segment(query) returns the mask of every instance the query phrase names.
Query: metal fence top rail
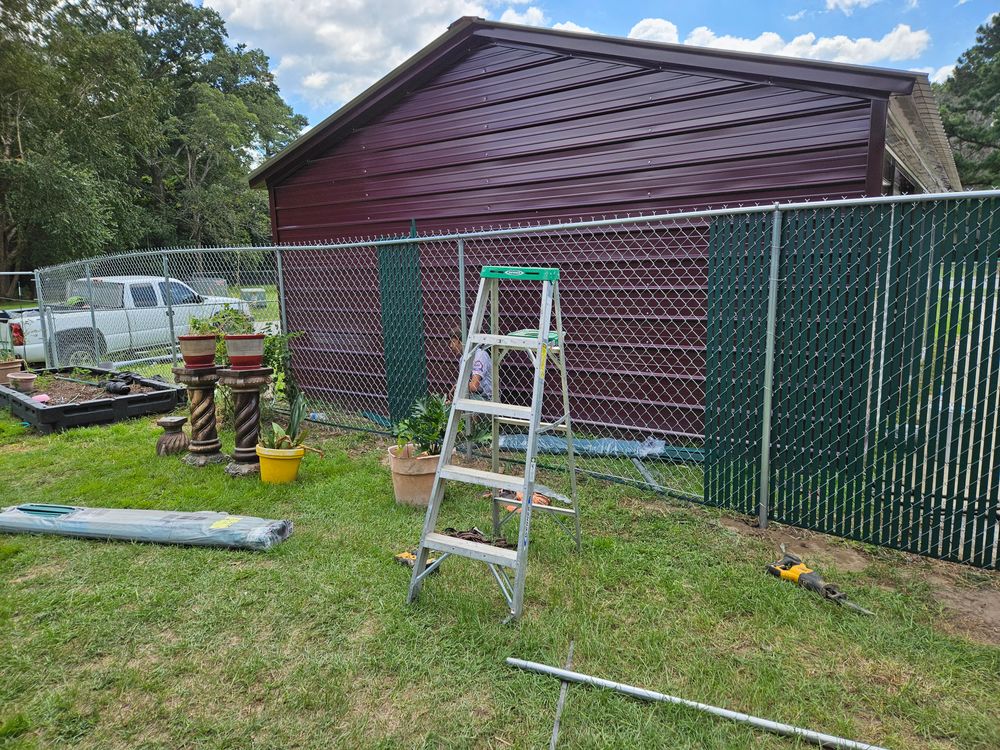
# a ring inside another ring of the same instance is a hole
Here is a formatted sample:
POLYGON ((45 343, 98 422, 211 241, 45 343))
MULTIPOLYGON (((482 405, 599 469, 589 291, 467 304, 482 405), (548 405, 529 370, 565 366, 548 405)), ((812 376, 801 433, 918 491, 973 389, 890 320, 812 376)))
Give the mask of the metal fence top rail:
POLYGON ((529 225, 432 235, 423 235, 329 243, 302 243, 250 246, 170 247, 99 256, 38 268, 38 272, 48 272, 88 262, 109 260, 118 257, 142 257, 172 254, 233 252, 255 252, 271 250, 335 250, 410 245, 416 243, 441 242, 484 239, 532 234, 540 234, 601 227, 624 226, 647 223, 674 221, 786 211, 822 209, 893 204, 905 204, 947 200, 1000 198, 1000 189, 974 191, 918 194, 908 195, 760 204, 756 205, 606 218, 584 221, 529 225))

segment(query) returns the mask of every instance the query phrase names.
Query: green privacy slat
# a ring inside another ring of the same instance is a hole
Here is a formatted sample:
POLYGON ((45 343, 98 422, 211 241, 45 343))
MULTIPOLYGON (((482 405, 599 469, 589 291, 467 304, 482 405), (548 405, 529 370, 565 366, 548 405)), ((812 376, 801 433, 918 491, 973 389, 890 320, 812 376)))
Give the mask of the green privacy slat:
MULTIPOLYGON (((390 420, 394 423, 408 416, 414 401, 426 393, 428 388, 423 313, 423 301, 420 265, 420 245, 414 243, 405 245, 379 246, 378 253, 380 302, 386 384, 390 420)), ((410 236, 416 236, 416 226, 411 224, 410 236)))
MULTIPOLYGON (((1000 301, 1000 201, 962 200, 936 203, 791 211, 783 219, 776 343, 771 454, 772 519, 913 552, 996 568, 1000 475, 995 469, 1000 451, 1000 333, 994 320, 1000 301)), ((709 235, 705 401, 706 501, 725 507, 753 513, 759 483, 760 425, 759 377, 764 349, 768 238, 750 218, 714 220, 709 235)))
POLYGON ((481 278, 493 278, 536 281, 557 281, 559 277, 559 268, 527 267, 486 266, 481 269, 481 278))

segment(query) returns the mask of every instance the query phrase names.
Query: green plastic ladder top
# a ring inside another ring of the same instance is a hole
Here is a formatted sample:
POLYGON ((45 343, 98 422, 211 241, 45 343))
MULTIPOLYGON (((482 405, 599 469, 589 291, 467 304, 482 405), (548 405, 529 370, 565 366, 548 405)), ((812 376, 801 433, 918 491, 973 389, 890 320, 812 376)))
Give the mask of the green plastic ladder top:
MULTIPOLYGON (((538 329, 522 329, 505 335, 511 337, 530 339, 538 339, 539 335, 538 329)), ((552 344, 558 344, 558 332, 554 331, 550 331, 548 335, 548 341, 552 344)))
POLYGON ((481 269, 481 278, 513 279, 535 281, 557 281, 559 277, 559 268, 526 267, 486 266, 481 269))

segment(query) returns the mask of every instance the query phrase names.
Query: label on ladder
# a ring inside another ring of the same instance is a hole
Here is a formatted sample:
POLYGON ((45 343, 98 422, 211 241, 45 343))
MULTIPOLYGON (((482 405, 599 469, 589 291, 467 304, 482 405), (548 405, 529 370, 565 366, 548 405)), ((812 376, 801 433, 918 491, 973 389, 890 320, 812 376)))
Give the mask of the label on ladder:
POLYGON ((539 378, 544 380, 547 355, 548 346, 543 344, 541 348, 540 360, 539 373, 539 378))

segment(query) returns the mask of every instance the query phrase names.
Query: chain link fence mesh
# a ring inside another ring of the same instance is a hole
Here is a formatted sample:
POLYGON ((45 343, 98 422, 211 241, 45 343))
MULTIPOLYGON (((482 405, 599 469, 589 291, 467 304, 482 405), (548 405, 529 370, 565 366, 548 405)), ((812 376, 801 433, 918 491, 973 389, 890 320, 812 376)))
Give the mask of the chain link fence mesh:
MULTIPOLYGON (((424 237, 271 248, 187 249, 104 257, 42 270, 38 276, 49 363, 62 365, 95 360, 166 376, 177 356, 175 340, 195 317, 206 318, 229 306, 251 319, 254 330, 293 332, 290 371, 317 421, 385 434, 425 392, 451 393, 458 368, 448 340, 470 317, 483 265, 558 266, 570 394, 580 473, 755 515, 764 499, 766 516, 772 520, 941 558, 996 568, 1000 476, 997 413, 1000 335, 998 328, 999 199, 956 195, 948 199, 741 209, 424 237), (773 374, 768 380, 768 338, 773 346, 773 374)), ((538 294, 516 288, 500 298, 498 332, 538 327, 538 294)), ((507 358, 496 385, 502 401, 526 405, 530 400, 532 372, 527 359, 507 358)), ((523 460, 523 437, 506 427, 499 446, 506 461, 523 460)), ((565 442, 553 435, 543 443, 541 463, 555 469, 564 461, 565 442)), ((558 378, 547 379, 543 417, 560 415, 558 378)))

